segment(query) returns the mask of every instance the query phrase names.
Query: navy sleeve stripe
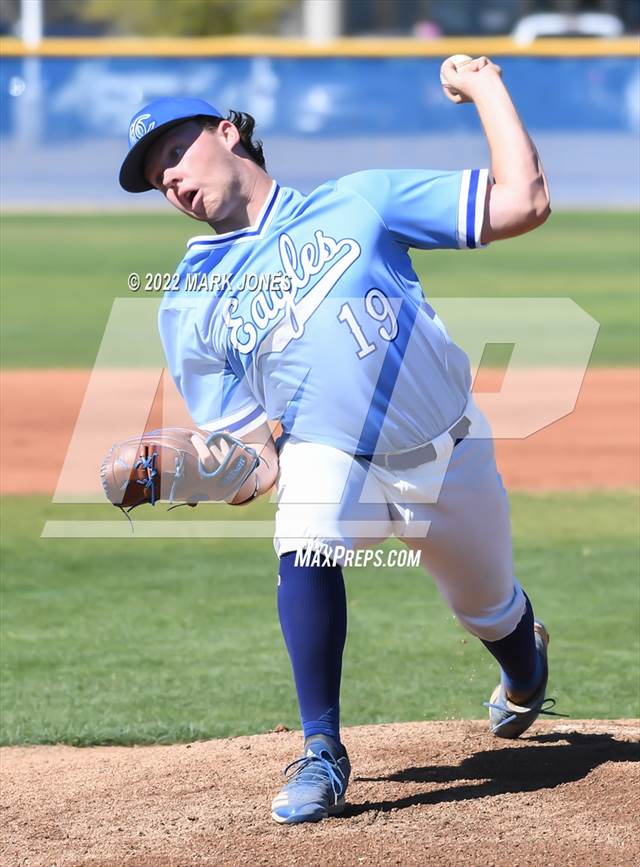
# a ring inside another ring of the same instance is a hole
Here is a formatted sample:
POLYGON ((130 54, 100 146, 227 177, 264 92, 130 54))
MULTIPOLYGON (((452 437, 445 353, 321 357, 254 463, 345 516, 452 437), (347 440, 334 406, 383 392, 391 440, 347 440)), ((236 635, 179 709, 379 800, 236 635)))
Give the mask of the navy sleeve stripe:
POLYGON ((476 199, 478 188, 479 174, 479 170, 475 169, 471 173, 467 203, 466 238, 468 248, 473 249, 476 247, 475 229, 476 199))
POLYGON ((259 405, 251 413, 242 419, 230 425, 226 426, 226 430, 231 433, 235 432, 249 424, 259 417, 264 411, 259 405))
POLYGON ((239 417, 237 413, 233 416, 225 418, 216 419, 204 424, 199 425, 200 428, 211 433, 219 433, 225 431, 240 437, 248 433, 267 421, 267 415, 263 408, 259 406, 255 406, 251 411, 239 417))
POLYGON ((476 249, 484 246, 481 242, 481 238, 485 209, 485 200, 488 181, 488 169, 467 169, 462 172, 459 196, 457 222, 458 245, 462 249, 476 249))

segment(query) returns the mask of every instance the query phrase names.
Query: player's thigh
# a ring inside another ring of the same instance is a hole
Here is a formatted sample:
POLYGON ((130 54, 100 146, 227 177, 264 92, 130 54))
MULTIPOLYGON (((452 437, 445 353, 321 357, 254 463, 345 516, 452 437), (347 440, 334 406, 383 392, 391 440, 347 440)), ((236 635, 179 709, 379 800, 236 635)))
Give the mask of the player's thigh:
POLYGON ((428 520, 431 524, 425 538, 403 538, 407 545, 421 551, 421 563, 433 576, 441 592, 456 612, 473 614, 499 609, 513 597, 515 584, 508 499, 495 465, 492 441, 467 439, 454 449, 437 503, 410 504, 414 519, 428 520))
POLYGON ((333 548, 338 545, 348 549, 366 547, 389 536, 392 531, 389 507, 377 482, 360 463, 344 452, 330 446, 291 439, 284 444, 280 454, 280 468, 277 493, 278 504, 274 543, 277 555, 315 545, 333 548))

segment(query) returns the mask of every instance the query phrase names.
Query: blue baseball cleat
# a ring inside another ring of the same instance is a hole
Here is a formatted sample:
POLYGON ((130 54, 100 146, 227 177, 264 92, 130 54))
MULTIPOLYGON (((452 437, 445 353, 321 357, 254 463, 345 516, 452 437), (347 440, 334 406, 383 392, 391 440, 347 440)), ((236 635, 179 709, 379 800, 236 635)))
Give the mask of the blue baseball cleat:
POLYGON ((288 781, 272 802, 272 819, 281 824, 290 824, 306 822, 316 822, 343 811, 345 804, 344 796, 347 788, 351 767, 347 754, 342 746, 337 746, 330 738, 320 735, 310 737, 305 743, 305 754, 286 767, 285 775, 289 774, 288 781))
POLYGON ((484 706, 489 708, 490 727, 492 734, 502 738, 515 739, 525 732, 534 722, 540 714, 554 716, 565 716, 551 710, 555 705, 555 700, 545 697, 548 678, 547 647, 549 640, 549 635, 543 624, 535 621, 534 626, 536 646, 542 659, 543 667, 543 675, 541 683, 536 693, 532 696, 522 705, 517 705, 508 699, 503 683, 499 684, 492 694, 489 702, 485 702, 484 706))

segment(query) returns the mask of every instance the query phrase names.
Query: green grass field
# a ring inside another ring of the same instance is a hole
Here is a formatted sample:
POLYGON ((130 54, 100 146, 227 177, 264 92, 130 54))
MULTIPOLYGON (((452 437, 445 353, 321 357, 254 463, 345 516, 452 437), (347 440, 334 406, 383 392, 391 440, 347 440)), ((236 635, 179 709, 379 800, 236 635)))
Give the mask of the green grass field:
MULTIPOLYGON (((39 538, 45 520, 115 518, 112 508, 51 505, 47 498, 5 498, 2 519, 1 743, 131 743, 181 741, 269 730, 279 723, 297 728, 296 702, 275 609, 276 558, 269 541, 59 540, 39 538)), ((511 497, 518 573, 552 632, 551 694, 558 696, 560 710, 576 717, 619 717, 640 715, 638 678, 638 512, 635 498, 624 493, 511 497)), ((93 363, 114 297, 131 297, 125 281, 129 272, 171 272, 182 255, 185 240, 198 229, 177 215, 5 215, 0 233, 1 347, 4 367, 90 367, 93 363)), ((494 664, 479 644, 458 628, 422 570, 347 569, 350 621, 343 689, 343 723, 479 717, 496 678, 494 664)), ((638 218, 626 213, 559 213, 532 236, 494 245, 481 253, 416 253, 413 259, 429 296, 571 297, 602 324, 591 363, 603 365, 638 364, 638 218)), ((241 518, 266 517, 272 506, 260 502, 240 513, 241 518)), ((172 513, 172 520, 202 520, 206 507, 172 513)), ((167 514, 157 509, 144 520, 165 520, 167 514)))
MULTIPOLYGON (((129 272, 172 272, 182 256, 186 239, 199 231, 197 226, 177 214, 80 215, 11 215, 3 217, 0 245, 2 292, 2 358, 7 367, 92 367, 114 297, 131 297, 126 281, 129 272)), ((638 218, 631 213, 557 213, 539 230, 525 237, 503 242, 476 253, 446 252, 414 253, 414 262, 429 296, 570 297, 602 324, 592 361, 597 364, 636 364, 638 360, 638 218)))
MULTIPOLYGON (((130 540, 52 540, 39 538, 45 519, 113 518, 112 508, 51 505, 46 498, 10 498, 4 503, 4 577, 2 601, 2 743, 131 743, 183 741, 265 731, 279 724, 298 727, 295 699, 275 607, 276 559, 269 541, 130 540)), ((596 495, 512 496, 517 571, 552 633, 550 694, 558 697, 558 709, 576 718, 639 716, 638 671, 637 501, 628 493, 596 495)), ((496 681, 495 665, 482 647, 455 623, 422 570, 346 569, 350 616, 343 691, 343 723, 483 717, 482 705, 496 681)), ((241 513, 247 518, 267 517, 272 506, 258 502, 241 513)), ((207 512, 202 508, 181 516, 181 520, 203 520, 207 512)), ((156 509, 151 519, 163 520, 167 514, 156 509)))

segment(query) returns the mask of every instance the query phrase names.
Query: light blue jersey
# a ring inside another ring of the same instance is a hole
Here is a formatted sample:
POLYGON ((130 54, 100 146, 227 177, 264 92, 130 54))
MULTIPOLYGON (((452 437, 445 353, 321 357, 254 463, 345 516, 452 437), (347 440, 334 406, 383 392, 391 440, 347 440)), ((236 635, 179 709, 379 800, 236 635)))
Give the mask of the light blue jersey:
POLYGON ((365 171, 325 183, 307 196, 275 183, 254 226, 228 234, 192 237, 179 268, 180 290, 166 293, 159 313, 159 326, 169 368, 195 422, 203 429, 243 435, 267 420, 281 420, 285 433, 304 441, 328 444, 353 454, 390 453, 412 448, 440 434, 462 414, 468 399, 471 382, 468 358, 450 339, 445 328, 425 299, 407 250, 479 247, 488 177, 486 169, 456 172, 422 171, 365 171))

